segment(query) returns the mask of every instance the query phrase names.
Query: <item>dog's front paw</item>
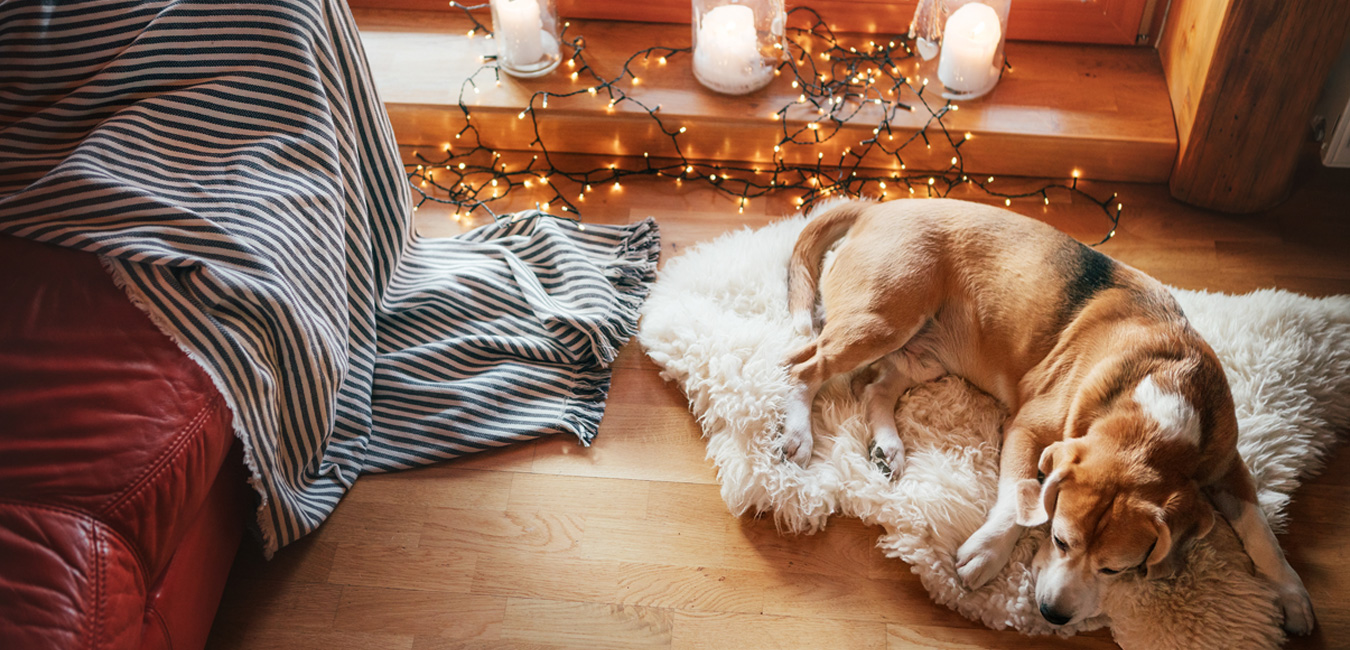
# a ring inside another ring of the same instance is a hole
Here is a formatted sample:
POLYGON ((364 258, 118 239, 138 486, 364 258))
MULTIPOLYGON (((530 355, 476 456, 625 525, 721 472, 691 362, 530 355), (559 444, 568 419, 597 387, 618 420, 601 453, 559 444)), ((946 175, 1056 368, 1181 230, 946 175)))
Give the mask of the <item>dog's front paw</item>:
POLYGON ((956 566, 958 576, 967 589, 974 590, 986 584, 996 576, 1008 562, 1010 549, 1004 549, 997 535, 989 535, 982 529, 977 532, 958 549, 956 566))
POLYGON ((813 440, 810 430, 788 426, 784 431, 781 438, 782 451, 785 458, 799 466, 805 468, 810 459, 813 449, 813 440))
POLYGON ((1287 632, 1294 635, 1305 635, 1310 634, 1315 626, 1315 617, 1310 597, 1303 585, 1298 584, 1277 587, 1278 591, 1277 603, 1280 607, 1284 615, 1283 629, 1287 632))
POLYGON ((888 438, 878 436, 873 442, 870 452, 870 460, 882 472, 888 474, 891 480, 897 480, 902 476, 905 452, 903 443, 897 438, 893 437, 888 438))

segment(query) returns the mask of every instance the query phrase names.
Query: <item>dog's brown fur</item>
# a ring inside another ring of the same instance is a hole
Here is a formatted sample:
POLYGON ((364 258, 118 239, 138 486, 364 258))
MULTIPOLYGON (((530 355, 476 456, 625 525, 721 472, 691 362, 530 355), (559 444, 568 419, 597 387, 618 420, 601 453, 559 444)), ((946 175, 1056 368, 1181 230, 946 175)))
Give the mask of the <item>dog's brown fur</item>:
POLYGON ((1045 224, 997 208, 951 200, 908 200, 877 204, 856 202, 837 205, 809 222, 797 241, 789 267, 789 307, 800 330, 812 331, 817 294, 826 316, 819 336, 789 358, 797 391, 788 406, 783 451, 804 466, 811 452, 810 405, 819 386, 833 376, 872 366, 877 375, 863 391, 879 457, 898 474, 904 450, 894 429, 893 411, 899 395, 913 384, 952 372, 1003 401, 1012 412, 1004 433, 998 505, 958 554, 959 575, 973 589, 990 580, 1004 565, 1022 527, 1051 521, 1056 547, 1041 561, 1038 599, 1046 619, 1059 624, 1094 614, 1107 573, 1137 569, 1154 578, 1171 574, 1185 541, 1206 535, 1213 523, 1212 501, 1234 524, 1260 571, 1278 587, 1288 630, 1305 633, 1313 626, 1312 608, 1300 579, 1288 565, 1255 503, 1255 486, 1236 450, 1237 425, 1232 399, 1219 359, 1189 324, 1167 289, 1150 277, 1082 245, 1045 224), (844 235, 831 269, 821 278, 821 258, 844 235))

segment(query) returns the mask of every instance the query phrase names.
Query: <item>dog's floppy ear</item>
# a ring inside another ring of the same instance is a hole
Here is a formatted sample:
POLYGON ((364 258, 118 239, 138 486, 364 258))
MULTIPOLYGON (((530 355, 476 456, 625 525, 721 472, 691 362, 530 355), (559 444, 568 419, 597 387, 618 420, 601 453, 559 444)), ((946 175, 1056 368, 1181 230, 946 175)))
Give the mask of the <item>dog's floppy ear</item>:
POLYGON ((1153 518, 1159 535, 1145 562, 1147 579, 1153 580, 1172 576, 1181 568, 1186 547, 1188 542, 1208 535, 1215 523, 1213 507, 1201 494, 1197 486, 1193 483, 1173 494, 1153 518))
POLYGON ((1060 485, 1068 471, 1068 467, 1056 467, 1056 454, 1062 449, 1064 442, 1055 442, 1045 448, 1042 453, 1037 467, 1045 477, 1043 484, 1035 479, 1024 479, 1017 485, 1017 524, 1026 527, 1034 527, 1046 523, 1053 515, 1057 501, 1060 485))

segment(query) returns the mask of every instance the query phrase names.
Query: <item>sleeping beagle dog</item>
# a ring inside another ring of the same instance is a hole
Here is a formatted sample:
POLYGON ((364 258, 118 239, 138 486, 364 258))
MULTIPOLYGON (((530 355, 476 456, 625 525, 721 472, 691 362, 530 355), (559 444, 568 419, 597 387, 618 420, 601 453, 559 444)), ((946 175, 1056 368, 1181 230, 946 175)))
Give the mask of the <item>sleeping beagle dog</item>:
POLYGON ((1053 625, 1070 624, 1099 613, 1103 589, 1118 576, 1134 572, 1152 579, 1173 574, 1186 542, 1206 536, 1213 524, 1215 508, 1231 522, 1260 575, 1275 585, 1286 631, 1305 635, 1315 626, 1312 605, 1301 579, 1289 565, 1256 501, 1256 485, 1236 449, 1237 425, 1233 401, 1219 359, 1189 323, 1168 290, 1151 277, 1083 245, 1047 225, 999 208, 954 200, 920 199, 882 203, 850 202, 836 205, 809 221, 796 242, 789 266, 789 306, 796 329, 815 338, 789 358, 793 390, 786 407, 782 444, 785 457, 804 467, 812 452, 811 405, 822 383, 834 376, 866 368, 870 377, 860 395, 873 433, 872 455, 898 475, 905 454, 893 414, 904 390, 950 372, 1001 400, 1011 411, 1004 429, 997 500, 983 525, 957 550, 957 574, 969 589, 986 584, 1005 566, 1022 529, 1049 523, 1052 544, 1039 555, 1036 594, 1041 614, 1053 625), (832 263, 822 276, 822 257, 841 238, 832 263))

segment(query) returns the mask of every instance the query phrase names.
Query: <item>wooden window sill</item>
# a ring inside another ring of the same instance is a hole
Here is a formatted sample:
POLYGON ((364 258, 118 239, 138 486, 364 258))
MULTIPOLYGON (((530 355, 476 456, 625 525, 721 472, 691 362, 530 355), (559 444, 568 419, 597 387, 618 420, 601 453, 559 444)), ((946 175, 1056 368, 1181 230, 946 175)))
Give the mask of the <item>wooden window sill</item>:
MULTIPOLYGON (((1006 52, 1013 69, 987 97, 966 103, 943 119, 951 131, 974 136, 962 148, 966 171, 979 174, 1066 177, 1075 169, 1088 179, 1165 183, 1177 152, 1177 139, 1166 85, 1157 52, 1148 48, 1009 42, 1006 52)), ((517 80, 503 75, 499 87, 490 69, 480 72, 482 55, 496 53, 493 41, 468 37, 469 21, 459 13, 356 9, 355 13, 377 85, 401 144, 435 147, 450 142, 465 123, 458 105, 462 83, 477 72, 478 94, 468 89, 464 97, 487 144, 502 150, 525 150, 533 137, 529 120, 516 119, 536 91, 563 93, 585 88, 584 81, 571 82, 566 64, 540 80, 517 80)), ((660 115, 667 126, 689 128, 679 141, 689 159, 770 163, 783 126, 772 114, 798 97, 785 75, 767 88, 747 96, 727 97, 704 89, 693 77, 686 54, 665 65, 636 63, 641 86, 622 81, 620 86, 648 104, 661 106, 660 115)), ((672 156, 673 145, 644 110, 623 103, 609 111, 606 98, 583 95, 550 99, 549 107, 540 111, 540 133, 551 151, 580 154, 672 156)), ((573 20, 567 36, 585 36, 588 60, 606 79, 617 75, 630 54, 654 45, 689 46, 688 25, 573 20)), ((819 151, 836 160, 843 149, 871 136, 882 108, 867 106, 831 141, 818 146, 785 146, 782 153, 789 162, 815 161, 819 151)), ((945 169, 951 150, 935 144, 930 153, 918 142, 903 151, 908 169, 945 169)), ((930 115, 920 105, 912 114, 901 113, 891 124, 912 131, 922 127, 930 115)), ((792 125, 808 121, 805 109, 793 109, 788 118, 792 125)), ((935 108, 944 102, 932 88, 923 95, 935 108)), ((904 88, 897 100, 917 105, 920 100, 904 88)), ((889 168, 893 159, 882 156, 866 165, 889 168)), ((901 73, 916 74, 912 63, 901 73)))

